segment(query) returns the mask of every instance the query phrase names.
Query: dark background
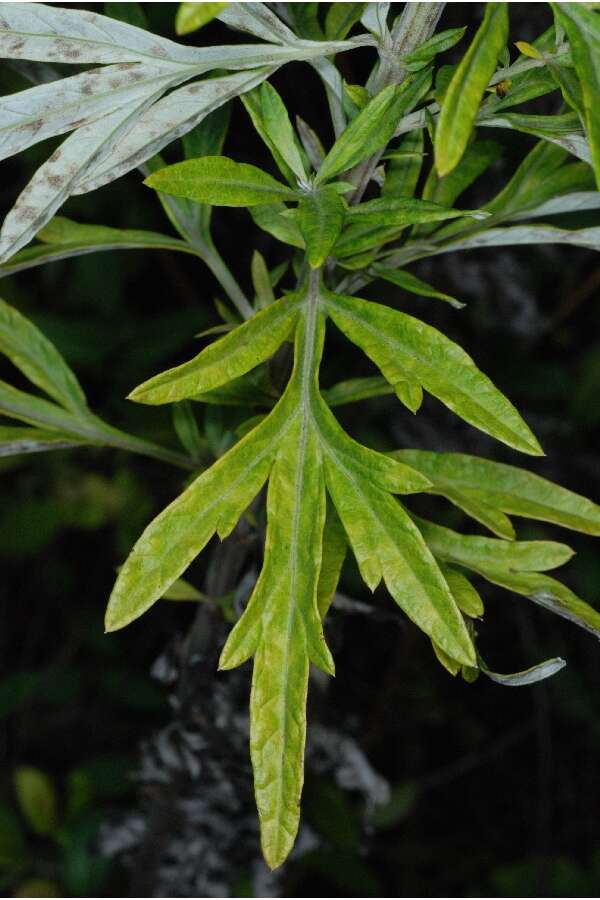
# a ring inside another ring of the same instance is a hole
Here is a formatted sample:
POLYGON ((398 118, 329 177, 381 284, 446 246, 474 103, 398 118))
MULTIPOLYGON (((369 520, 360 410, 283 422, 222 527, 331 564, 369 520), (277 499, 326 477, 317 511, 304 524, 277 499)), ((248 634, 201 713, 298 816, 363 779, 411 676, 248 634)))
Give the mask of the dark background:
MULTIPOLYGON (((374 606, 376 613, 332 611, 326 631, 337 661, 337 679, 311 687, 311 718, 361 750, 391 788, 391 802, 372 812, 366 791, 345 790, 333 749, 323 766, 309 753, 302 852, 269 883, 261 872, 245 747, 245 709, 251 668, 217 675, 212 664, 226 631, 214 613, 196 623, 207 645, 192 667, 181 648, 197 611, 193 604, 162 603, 122 633, 103 635, 103 611, 116 571, 144 526, 183 486, 186 476, 164 464, 114 451, 89 449, 3 459, 0 528, 3 622, 0 640, 1 679, 0 882, 6 895, 32 896, 31 877, 50 881, 58 895, 210 895, 279 892, 291 896, 597 896, 600 880, 598 809, 600 733, 600 651, 592 636, 503 590, 479 584, 487 606, 478 641, 491 669, 509 672, 561 654, 569 666, 551 681, 531 688, 508 689, 481 678, 470 686, 439 667, 426 640, 400 613, 382 588, 371 599, 349 561, 340 586, 345 595, 374 606), (48 836, 37 836, 18 808, 13 788, 13 769, 27 764, 46 772, 59 796, 60 822, 48 836), (218 794, 225 781, 232 786, 232 798, 218 794)), ((528 467, 594 499, 599 499, 600 263, 592 252, 552 246, 486 250, 439 257, 413 267, 416 274, 469 303, 460 312, 377 283, 366 295, 418 314, 459 341, 523 413, 546 449, 546 459, 523 459, 466 425, 429 397, 416 418, 389 397, 344 407, 339 416, 352 435, 384 450, 402 446, 471 452, 528 467)), ((41 327, 75 369, 95 410, 112 423, 176 448, 169 411, 134 406, 122 398, 140 381, 198 351, 195 333, 219 321, 212 298, 223 294, 201 262, 165 252, 129 251, 89 255, 5 278, 0 293, 41 327)), ((116 183, 68 203, 63 214, 87 223, 171 231, 154 196, 133 172, 116 183)), ((247 292, 252 251, 259 248, 271 266, 285 258, 286 249, 255 228, 245 210, 218 210, 214 216, 215 241, 247 292)), ((519 536, 566 539, 578 552, 562 577, 584 597, 596 605, 600 594, 600 557, 593 539, 519 521, 519 536)), ((331 142, 321 88, 308 65, 288 65, 273 80, 290 106, 331 142)), ((503 158, 460 199, 463 206, 484 204, 506 180, 534 139, 487 129, 506 148, 503 158)), ((274 169, 239 103, 235 102, 225 154, 274 169)), ((4 211, 54 144, 46 142, 3 164, 1 204, 4 211)), ((371 373, 368 363, 337 334, 330 334, 322 382, 371 373)), ((532 40, 551 22, 548 6, 512 3, 511 40, 532 40)), ((439 26, 477 25, 483 4, 449 4, 439 26)), ((173 38, 174 4, 145 4, 150 27, 173 38)), ((363 81, 373 58, 361 51, 343 57, 344 75, 350 83, 363 81)), ((440 499, 421 508, 458 529, 477 530, 440 499)), ((240 38, 214 22, 190 42, 230 42, 240 38)), ((191 567, 188 578, 201 588, 212 548, 191 567)), ((198 423, 214 427, 215 412, 197 405, 198 423)), ((20 387, 19 375, 4 363, 0 375, 20 387)), ((2 75, 4 92, 19 86, 8 69, 2 75)), ((558 110, 556 94, 543 111, 558 110)))

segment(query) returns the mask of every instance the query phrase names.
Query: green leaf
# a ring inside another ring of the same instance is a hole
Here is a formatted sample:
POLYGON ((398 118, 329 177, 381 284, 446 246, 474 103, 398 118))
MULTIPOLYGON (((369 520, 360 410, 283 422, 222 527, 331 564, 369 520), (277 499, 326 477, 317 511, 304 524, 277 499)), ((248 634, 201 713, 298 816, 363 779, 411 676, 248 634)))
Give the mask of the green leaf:
POLYGON ((40 452, 77 446, 80 442, 67 433, 52 432, 36 428, 12 426, 0 426, 0 457, 27 453, 40 452))
POLYGON ((434 222, 465 216, 481 219, 485 218, 487 214, 476 210, 461 210, 451 208, 419 199, 405 198, 379 198, 353 206, 349 210, 349 223, 382 227, 396 226, 400 227, 427 222, 434 222))
POLYGON ((278 445, 290 424, 288 403, 285 394, 270 415, 203 473, 146 528, 121 570, 110 598, 106 614, 106 630, 112 631, 122 628, 140 616, 158 600, 181 575, 216 532, 223 539, 232 529, 267 479, 278 445))
POLYGON ((570 230, 547 225, 523 225, 501 228, 491 228, 485 231, 462 237, 459 236, 440 246, 434 252, 438 253, 459 250, 464 250, 495 246, 506 246, 536 244, 564 244, 583 247, 594 250, 600 250, 600 227, 593 227, 576 230, 570 230))
POLYGON ((336 325, 372 359, 392 385, 408 381, 418 383, 472 425, 523 452, 539 456, 542 452, 534 436, 517 411, 507 399, 477 367, 471 358, 457 345, 435 329, 410 316, 369 301, 327 293, 325 300, 326 306, 336 325))
POLYGON ((417 186, 424 156, 424 135, 422 130, 415 130, 404 137, 397 150, 390 152, 383 157, 388 160, 385 169, 385 178, 382 190, 383 198, 413 197, 417 186))
POLYGON ((434 168, 430 169, 423 191, 423 199, 446 206, 451 207, 462 193, 498 159, 501 153, 501 146, 493 141, 480 140, 473 143, 466 149, 458 164, 446 176, 440 177, 434 168))
POLYGON ((199 460, 202 453, 202 442, 197 422, 191 404, 187 400, 174 404, 172 409, 174 429, 183 447, 190 455, 192 459, 199 460))
POLYGON ((264 125, 272 143, 283 157, 285 161, 296 177, 301 180, 305 179, 307 174, 298 149, 297 139, 289 118, 286 107, 279 95, 269 82, 265 81, 260 88, 260 92, 264 125))
POLYGON ((275 203, 268 205, 259 205, 250 208, 250 212, 255 224, 278 240, 303 250, 305 246, 300 230, 296 221, 284 215, 287 209, 283 203, 275 203))
POLYGON ((466 567, 482 573, 492 570, 504 570, 517 573, 533 571, 538 572, 559 567, 573 557, 573 551, 567 545, 549 541, 508 541, 458 533, 448 528, 415 517, 418 527, 434 555, 446 562, 466 567))
POLYGON ((58 799, 54 785, 47 775, 39 769, 28 766, 18 766, 14 772, 14 785, 18 803, 22 814, 28 824, 37 835, 52 835, 58 827, 58 799))
POLYGON ((568 37, 576 72, 580 83, 585 115, 586 130, 590 144, 592 161, 598 187, 600 191, 600 123, 598 113, 600 105, 600 16, 597 11, 583 4, 557 3, 552 5, 558 21, 564 29, 568 37))
POLYGON ((478 662, 478 666, 483 673, 493 681, 504 686, 526 686, 537 683, 552 676, 561 670, 566 666, 566 661, 559 657, 553 658, 545 661, 523 671, 509 674, 501 674, 490 671, 479 656, 478 662))
POLYGON ((222 2, 199 2, 183 2, 179 4, 176 15, 175 22, 175 30, 177 35, 183 35, 188 34, 199 29, 212 20, 224 9, 230 4, 222 2))
POLYGON ((135 249, 161 249, 194 254, 194 249, 182 241, 159 233, 135 229, 120 229, 96 225, 83 225, 63 217, 54 217, 36 236, 43 243, 32 245, 22 250, 0 266, 0 278, 24 270, 48 263, 100 251, 135 249))
POLYGON ((517 467, 459 453, 439 453, 417 450, 399 450, 392 456, 423 473, 432 483, 431 492, 446 496, 470 514, 469 505, 473 503, 509 514, 548 522, 588 534, 600 536, 600 506, 582 496, 557 485, 535 474, 517 467))
POLYGON ((348 540, 342 524, 332 502, 328 498, 323 535, 322 557, 317 590, 317 605, 321 619, 325 618, 337 589, 348 546, 348 540))
POLYGON ((157 404, 173 402, 196 396, 219 387, 240 376, 270 357, 290 334, 293 327, 299 302, 299 295, 290 295, 259 312, 249 320, 210 345, 190 361, 153 377, 133 390, 128 398, 142 403, 157 404))
POLYGON ((454 73, 444 98, 436 132, 434 145, 436 170, 440 176, 447 175, 459 162, 467 146, 477 116, 478 108, 488 83, 494 73, 498 58, 507 41, 508 33, 508 12, 506 3, 487 3, 483 21, 466 53, 454 73))
POLYGON ((328 40, 343 40, 351 29, 360 19, 366 5, 365 3, 339 2, 335 2, 330 4, 325 20, 325 35, 328 40))
POLYGON ((461 28, 452 28, 439 32, 423 43, 414 51, 406 56, 402 56, 402 65, 408 72, 415 72, 427 65, 434 59, 437 54, 444 52, 457 44, 462 38, 466 30, 466 26, 461 28))
POLYGON ((340 382, 321 393, 328 406, 333 407, 379 396, 394 394, 394 389, 385 378, 379 376, 351 379, 340 382))
POLYGON ((331 185, 324 188, 308 192, 303 197, 298 210, 298 225, 305 242, 309 265, 313 268, 319 268, 324 264, 341 232, 345 214, 345 205, 343 200, 331 185))
POLYGON ((275 302, 275 297, 268 268, 264 258, 260 252, 255 250, 252 257, 251 264, 251 273, 252 281, 256 297, 256 306, 257 310, 264 309, 275 302))
POLYGON ((373 98, 357 115, 334 144, 321 165, 315 179, 315 185, 322 184, 342 172, 348 171, 362 159, 386 145, 393 135, 398 120, 403 110, 404 99, 401 91, 394 85, 389 85, 373 98))
POLYGON ((559 115, 532 115, 521 113, 504 113, 483 118, 478 121, 479 125, 484 127, 507 128, 538 137, 555 144, 587 163, 592 163, 590 148, 576 112, 570 112, 559 115))
POLYGON ((75 415, 88 415, 86 399, 76 377, 57 350, 31 322, 0 298, 0 349, 28 379, 75 415))
POLYGON ((198 202, 211 204, 217 206, 250 206, 285 200, 298 200, 298 194, 255 166, 236 162, 224 156, 212 156, 180 162, 154 173, 143 182, 154 189, 198 202))
POLYGON ((378 264, 371 266, 370 272, 375 277, 381 278, 400 287, 404 290, 417 295, 443 300, 455 308, 458 309, 464 308, 466 304, 451 296, 437 290, 420 279, 416 276, 404 270, 398 269, 394 270, 378 264))

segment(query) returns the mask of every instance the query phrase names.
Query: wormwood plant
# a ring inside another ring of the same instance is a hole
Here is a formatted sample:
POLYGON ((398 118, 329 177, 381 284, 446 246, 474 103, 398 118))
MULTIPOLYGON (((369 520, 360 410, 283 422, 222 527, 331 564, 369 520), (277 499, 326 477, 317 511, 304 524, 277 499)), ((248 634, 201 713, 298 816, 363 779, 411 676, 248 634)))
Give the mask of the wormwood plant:
MULTIPOLYGON (((540 444, 516 409, 463 349, 423 320, 356 295, 377 279, 460 309, 461 302, 421 281, 407 267, 416 260, 468 248, 560 242, 600 250, 600 227, 573 229, 547 223, 550 216, 600 208, 600 18, 594 4, 552 3, 554 24, 534 42, 510 44, 508 4, 482 4, 482 25, 470 36, 462 27, 435 31, 444 4, 409 3, 393 18, 389 3, 301 4, 182 4, 177 13, 178 31, 191 32, 213 17, 251 36, 247 43, 200 47, 175 43, 128 22, 73 8, 17 3, 0 5, 0 53, 37 84, 0 100, 0 150, 6 158, 47 137, 70 132, 21 193, 0 230, 2 275, 91 251, 144 247, 188 253, 207 264, 233 305, 213 342, 193 359, 145 381, 129 395, 138 404, 172 404, 183 451, 169 450, 116 430, 90 411, 78 381, 52 344, 23 316, 3 302, 0 308, 0 348, 47 398, 0 383, 0 412, 27 425, 0 427, 3 454, 85 445, 113 446, 147 454, 200 473, 145 530, 121 569, 105 616, 108 632, 131 623, 161 598, 186 589, 179 577, 214 535, 226 540, 242 516, 258 527, 262 490, 267 485, 263 571, 220 656, 224 670, 253 659, 250 745, 265 858, 272 868, 284 861, 294 842, 299 820, 310 662, 332 676, 335 667, 322 630, 348 547, 371 590, 383 579, 393 600, 431 641, 436 657, 450 673, 472 681, 479 670, 503 684, 528 684, 556 672, 565 662, 555 658, 513 676, 490 673, 476 648, 476 624, 484 613, 473 575, 522 595, 600 636, 600 614, 545 572, 566 563, 573 551, 562 542, 517 540, 509 515, 537 519, 590 534, 600 535, 600 507, 524 469, 467 455, 405 448, 385 455, 355 441, 336 420, 335 406, 392 392, 415 415, 426 390, 467 422, 523 454, 542 455, 540 444), (179 236, 80 224, 55 215, 62 203, 140 167, 179 236), (248 207, 255 225, 287 246, 295 287, 275 298, 286 264, 270 271, 259 253, 252 260, 252 303, 232 276, 210 237, 212 207, 248 207), (332 134, 317 136, 310 123, 293 117, 268 78, 287 61, 302 61, 317 71, 330 109, 332 134), (483 136, 489 128, 517 130, 537 139, 504 188, 477 211, 454 206, 465 189, 497 159, 501 147, 483 136), (381 377, 350 379, 323 391, 320 382, 325 331, 335 327, 382 372, 381 377), (249 415, 236 443, 209 465, 194 414, 197 403, 240 405, 249 415), (221 155, 228 128, 228 104, 237 96, 272 156, 278 175, 221 155), (463 534, 413 515, 409 495, 421 492, 443 496, 495 536, 463 534), (370 48, 374 65, 366 84, 347 84, 335 60, 359 47, 370 48), (521 104, 554 93, 558 113, 540 116, 518 110, 521 104), (167 166, 157 153, 183 135, 184 161, 167 166), (460 42, 465 49, 458 65, 443 65, 437 58, 460 42), (292 370, 282 387, 272 379, 272 357, 292 370), (77 74, 60 78, 57 64, 77 64, 77 74)), ((120 16, 140 15, 134 4, 121 4, 120 16)))

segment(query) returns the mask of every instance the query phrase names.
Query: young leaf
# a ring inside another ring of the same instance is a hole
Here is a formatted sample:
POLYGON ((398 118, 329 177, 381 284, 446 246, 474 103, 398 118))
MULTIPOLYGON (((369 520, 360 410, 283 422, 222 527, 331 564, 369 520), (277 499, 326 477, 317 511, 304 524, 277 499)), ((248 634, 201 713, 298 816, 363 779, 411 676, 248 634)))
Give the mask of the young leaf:
POLYGON ((59 826, 58 813, 58 799, 56 790, 50 778, 39 769, 28 766, 20 766, 15 769, 14 776, 15 791, 21 812, 28 824, 37 835, 53 835, 59 826))
POLYGON ((298 225, 305 243, 309 265, 314 268, 318 268, 324 264, 341 232, 345 214, 345 203, 332 185, 305 193, 300 203, 298 211, 298 225))
POLYGON ((348 171, 359 161, 387 144, 394 132, 398 120, 403 109, 404 99, 401 91, 394 85, 389 85, 373 98, 367 105, 352 121, 330 150, 320 167, 315 179, 315 185, 322 184, 342 172, 348 171))
POLYGON ((459 453, 439 453, 417 450, 400 450, 392 454, 395 458, 420 471, 431 481, 433 486, 430 491, 443 494, 448 490, 454 494, 509 514, 545 521, 588 534, 600 536, 600 506, 585 498, 521 468, 459 453))
POLYGON ((600 124, 598 114, 600 102, 600 16, 597 11, 584 5, 577 5, 570 3, 557 3, 553 5, 557 19, 564 29, 568 37, 574 64, 581 88, 585 113, 585 124, 591 150, 591 155, 597 186, 600 191, 600 124))
POLYGON ((226 157, 215 156, 188 160, 167 167, 149 176, 144 183, 154 189, 198 202, 221 206, 239 207, 264 204, 284 200, 298 200, 298 194, 255 166, 236 162, 226 157))
POLYGON ((307 174, 298 149, 297 142, 285 105, 276 91, 268 82, 263 82, 260 88, 260 96, 264 126, 271 142, 276 148, 296 177, 301 180, 305 179, 307 174))
POLYGON ((148 404, 163 404, 190 398, 221 386, 247 372, 271 356, 291 333, 300 301, 298 295, 291 295, 271 305, 240 326, 206 348, 192 360, 151 378, 131 392, 129 399, 148 404))
POLYGON ((436 168, 440 176, 447 175, 459 162, 467 146, 476 118, 479 105, 489 81, 494 73, 499 55, 507 41, 508 33, 508 12, 506 3, 487 3, 484 18, 469 48, 455 71, 445 95, 436 131, 434 146, 436 168))
POLYGON ((4 353, 26 376, 32 382, 59 403, 76 415, 85 415, 89 413, 85 397, 76 377, 54 346, 31 322, 2 300, 0 300, 0 353, 4 353))
POLYGON ((417 295, 442 300, 448 303, 456 309, 464 308, 466 304, 449 295, 437 290, 411 273, 400 269, 393 270, 378 264, 371 266, 370 272, 374 277, 378 277, 398 286, 404 290, 417 295))
POLYGON ((483 373, 479 371, 471 358, 459 347, 435 329, 412 317, 368 301, 327 293, 325 300, 326 306, 336 325, 369 356, 392 385, 407 381, 417 382, 472 425, 523 452, 539 456, 542 452, 534 436, 514 407, 483 373))
POLYGON ((254 251, 251 262, 251 273, 252 281, 256 297, 256 308, 259 310, 264 309, 274 303, 276 298, 274 294, 270 276, 264 257, 259 251, 254 251))
POLYGON ((438 54, 450 49, 461 40, 466 30, 466 26, 461 28, 452 28, 439 32, 420 45, 416 50, 402 58, 402 65, 407 71, 412 72, 418 71, 430 63, 438 54))

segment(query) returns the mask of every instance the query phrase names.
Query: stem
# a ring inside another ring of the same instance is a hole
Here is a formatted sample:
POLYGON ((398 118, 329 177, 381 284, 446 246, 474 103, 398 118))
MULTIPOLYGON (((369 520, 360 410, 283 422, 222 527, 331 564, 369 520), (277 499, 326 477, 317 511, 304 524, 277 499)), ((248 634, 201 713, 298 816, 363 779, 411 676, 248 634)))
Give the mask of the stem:
POLYGON ((95 416, 82 423, 82 427, 78 428, 77 424, 69 424, 69 433, 78 434, 90 442, 117 449, 121 449, 147 456, 189 470, 198 469, 198 464, 188 456, 126 433, 107 424, 95 416))
MULTIPOLYGON (((403 11, 392 31, 392 48, 382 58, 378 72, 373 81, 373 96, 391 84, 401 85, 407 74, 400 61, 401 57, 412 52, 432 35, 446 3, 433 3, 411 2, 406 4, 403 11)), ((356 186, 350 202, 354 204, 359 203, 367 188, 383 153, 383 149, 365 160, 356 167, 350 178, 356 186)))

